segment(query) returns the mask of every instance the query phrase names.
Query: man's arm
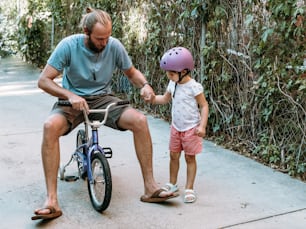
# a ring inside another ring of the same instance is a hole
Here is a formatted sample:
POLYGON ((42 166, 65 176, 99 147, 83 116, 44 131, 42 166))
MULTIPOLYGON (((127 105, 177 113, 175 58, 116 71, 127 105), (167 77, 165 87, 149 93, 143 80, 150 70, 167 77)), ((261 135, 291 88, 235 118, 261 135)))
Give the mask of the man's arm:
POLYGON ((141 89, 140 93, 145 102, 152 102, 152 100, 155 95, 154 91, 150 85, 149 85, 147 80, 143 74, 137 69, 133 66, 127 70, 124 71, 125 74, 128 78, 131 83, 138 88, 142 88, 141 89))
POLYGON ((54 79, 60 75, 60 72, 50 65, 47 64, 40 75, 39 79, 38 80, 38 87, 40 88, 49 94, 56 97, 68 100, 72 105, 73 108, 77 110, 81 110, 85 109, 88 112, 89 108, 85 99, 65 89, 60 86, 55 82, 54 83, 54 79))
POLYGON ((47 64, 40 75, 38 81, 38 87, 40 88, 49 94, 59 98, 68 99, 68 94, 67 96, 68 91, 67 91, 61 87, 55 82, 54 83, 54 79, 60 75, 60 72, 51 66, 47 64))

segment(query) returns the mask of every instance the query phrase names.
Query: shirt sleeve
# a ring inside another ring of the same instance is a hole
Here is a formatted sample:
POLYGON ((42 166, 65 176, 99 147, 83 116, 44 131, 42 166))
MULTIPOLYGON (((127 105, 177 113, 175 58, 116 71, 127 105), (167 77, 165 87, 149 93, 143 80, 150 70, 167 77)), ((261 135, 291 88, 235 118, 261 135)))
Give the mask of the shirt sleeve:
POLYGON ((67 41, 67 37, 66 39, 64 39, 57 45, 55 49, 52 53, 47 62, 50 65, 56 69, 61 72, 64 70, 64 67, 69 66, 70 60, 70 48, 67 41))
POLYGON ((128 54, 125 48, 121 42, 117 39, 114 39, 114 47, 116 50, 116 65, 119 69, 124 70, 126 70, 132 67, 132 63, 131 59, 128 54))
POLYGON ((176 83, 170 80, 167 87, 166 91, 172 95, 174 90, 175 84, 176 83))
POLYGON ((200 83, 196 82, 195 83, 191 88, 194 95, 195 96, 199 95, 199 94, 203 93, 204 89, 203 91, 203 87, 200 83))

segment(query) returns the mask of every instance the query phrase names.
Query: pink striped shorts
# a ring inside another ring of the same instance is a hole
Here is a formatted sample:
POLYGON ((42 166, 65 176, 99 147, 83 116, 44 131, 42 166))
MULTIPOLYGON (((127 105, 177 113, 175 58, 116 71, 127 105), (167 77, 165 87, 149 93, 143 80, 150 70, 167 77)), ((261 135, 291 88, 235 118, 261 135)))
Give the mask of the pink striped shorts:
POLYGON ((172 125, 171 127, 169 149, 172 152, 179 152, 183 151, 188 155, 195 155, 202 152, 202 146, 203 138, 196 135, 195 132, 196 127, 193 128, 189 130, 183 132, 177 131, 172 125))

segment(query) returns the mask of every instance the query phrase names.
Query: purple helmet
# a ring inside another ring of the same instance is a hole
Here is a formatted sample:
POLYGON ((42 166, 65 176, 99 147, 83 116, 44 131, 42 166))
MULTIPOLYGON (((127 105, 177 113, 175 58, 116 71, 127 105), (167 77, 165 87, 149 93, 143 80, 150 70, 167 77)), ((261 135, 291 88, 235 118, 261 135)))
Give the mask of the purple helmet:
POLYGON ((173 71, 180 72, 186 69, 190 70, 190 71, 194 69, 194 63, 192 55, 189 50, 183 47, 175 47, 170 49, 161 57, 160 64, 161 69, 168 71, 173 71))

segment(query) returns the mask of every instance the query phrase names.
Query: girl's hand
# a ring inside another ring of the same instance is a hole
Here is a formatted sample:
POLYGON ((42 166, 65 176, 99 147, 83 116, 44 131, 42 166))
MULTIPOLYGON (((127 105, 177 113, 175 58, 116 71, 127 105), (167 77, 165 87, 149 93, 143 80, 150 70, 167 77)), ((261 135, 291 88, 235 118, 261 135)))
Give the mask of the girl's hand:
POLYGON ((195 128, 195 134, 200 137, 205 137, 206 133, 206 128, 202 128, 198 126, 199 127, 195 128))
POLYGON ((155 99, 155 94, 152 88, 149 84, 147 84, 142 88, 141 89, 140 94, 142 98, 143 98, 146 103, 153 103, 154 97, 155 99))

